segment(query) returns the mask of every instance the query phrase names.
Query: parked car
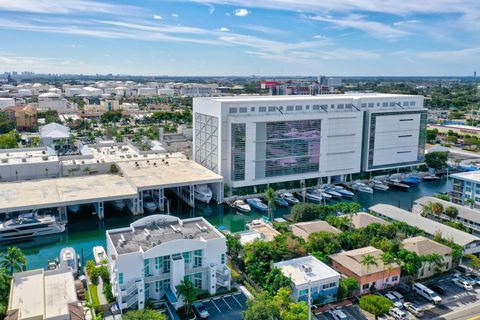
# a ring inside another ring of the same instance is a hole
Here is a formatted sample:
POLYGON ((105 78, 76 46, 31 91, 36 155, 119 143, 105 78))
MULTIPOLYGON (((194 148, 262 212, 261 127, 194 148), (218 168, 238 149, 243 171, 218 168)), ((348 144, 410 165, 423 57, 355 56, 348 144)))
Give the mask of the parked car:
POLYGON ((407 310, 415 316, 417 317, 421 317, 424 315, 424 311, 423 308, 416 304, 411 302, 405 302, 404 305, 405 309, 407 310))
POLYGON ((389 293, 396 297, 399 301, 403 303, 404 302, 404 298, 403 295, 396 291, 389 291, 389 293))
POLYGON ((446 290, 444 288, 437 284, 432 284, 434 285, 430 285, 430 288, 434 291, 438 293, 440 295, 444 295, 446 294, 446 290))
POLYGON ((469 291, 473 290, 473 286, 468 282, 462 279, 458 278, 455 278, 452 280, 454 284, 468 291, 469 291))
POLYGON ((193 302, 193 307, 196 314, 202 319, 206 319, 209 317, 209 313, 205 306, 200 302, 195 302, 194 304, 193 302))
POLYGON ((383 295, 390 300, 393 304, 395 308, 403 308, 403 305, 401 301, 391 293, 389 292, 383 295))
POLYGON ((333 309, 328 311, 328 313, 336 320, 347 320, 349 319, 341 309, 333 309))
POLYGON ((397 287, 398 292, 399 292, 404 295, 406 295, 412 292, 412 290, 410 286, 405 283, 401 284, 397 287))
POLYGON ((442 301, 441 297, 435 292, 421 283, 414 283, 412 287, 413 291, 427 300, 435 304, 440 304, 442 301))
POLYGON ((453 276, 452 280, 458 279, 459 280, 467 283, 471 286, 473 286, 477 284, 477 281, 474 279, 468 276, 460 274, 459 275, 458 273, 453 276))
POLYGON ((407 314, 403 311, 398 308, 392 308, 389 310, 389 314, 393 317, 398 320, 402 320, 407 319, 407 314))

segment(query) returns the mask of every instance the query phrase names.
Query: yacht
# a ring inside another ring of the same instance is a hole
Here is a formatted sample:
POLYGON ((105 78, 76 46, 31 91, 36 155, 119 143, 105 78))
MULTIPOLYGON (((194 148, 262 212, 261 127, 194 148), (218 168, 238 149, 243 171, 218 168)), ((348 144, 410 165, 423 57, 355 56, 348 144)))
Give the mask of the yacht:
POLYGON ((241 212, 248 213, 251 211, 251 208, 249 204, 246 204, 244 200, 237 200, 233 202, 232 206, 237 210, 241 212))
POLYGON ((360 192, 369 193, 373 193, 373 189, 365 184, 357 181, 352 184, 352 187, 356 190, 360 192))
POLYGON ((405 178, 400 182, 406 184, 416 186, 422 182, 422 179, 416 176, 410 176, 405 178))
POLYGON ((289 204, 285 199, 280 197, 276 197, 275 200, 275 204, 282 207, 288 207, 289 205, 289 204))
POLYGON ((344 197, 353 198, 355 194, 349 190, 346 189, 342 186, 335 186, 335 191, 339 193, 344 197))
POLYGON ((94 259, 97 265, 100 265, 107 260, 107 256, 104 248, 102 247, 104 246, 95 246, 93 249, 93 253, 94 259))
POLYGON ((125 201, 120 199, 121 200, 113 200, 112 202, 112 206, 113 206, 115 210, 120 211, 121 211, 125 208, 126 204, 125 201))
POLYGON ((292 205, 298 204, 300 201, 296 198, 290 193, 282 193, 281 195, 282 199, 283 199, 288 203, 292 205))
POLYGON ((0 224, 0 242, 5 241, 10 241, 22 239, 33 238, 40 236, 64 232, 65 230, 65 224, 58 221, 54 215, 45 214, 40 216, 36 210, 29 213, 20 214, 18 217, 8 220, 0 224))
POLYGON ((325 192, 330 195, 334 198, 341 198, 342 196, 342 194, 336 191, 336 189, 334 187, 330 187, 325 189, 325 192))
POLYGON ((389 188, 389 186, 378 180, 372 180, 373 186, 374 189, 382 191, 387 191, 389 188))
POLYGON ((201 185, 197 185, 195 186, 194 195, 195 199, 201 202, 209 204, 208 203, 211 201, 212 197, 212 190, 205 184, 201 185))
POLYGON ((78 205, 71 205, 67 206, 68 210, 73 213, 75 214, 79 212, 80 208, 80 205, 76 204, 78 205))
POLYGON ((146 196, 148 197, 144 197, 143 202, 143 207, 145 208, 147 212, 152 213, 156 211, 157 209, 157 204, 152 197, 146 196))
POLYGON ((437 176, 433 174, 431 174, 423 176, 423 180, 424 182, 433 181, 440 180, 440 177, 437 177, 437 176))
POLYGON ((387 182, 390 187, 406 191, 409 191, 407 190, 411 187, 407 184, 401 183, 399 179, 391 179, 389 180, 391 181, 387 182))
POLYGON ((249 205, 255 209, 259 210, 260 211, 266 211, 268 210, 268 206, 262 202, 259 198, 250 198, 245 201, 249 204, 249 205))
POLYGON ((316 189, 316 192, 324 199, 328 200, 332 198, 333 196, 330 194, 325 191, 327 190, 321 189, 316 189))
POLYGON ((322 196, 318 194, 318 193, 311 189, 308 189, 305 194, 305 198, 313 202, 321 202, 322 200, 322 196))
POLYGON ((60 255, 60 264, 59 268, 63 270, 70 269, 74 276, 78 275, 79 260, 73 247, 66 247, 61 250, 60 255))

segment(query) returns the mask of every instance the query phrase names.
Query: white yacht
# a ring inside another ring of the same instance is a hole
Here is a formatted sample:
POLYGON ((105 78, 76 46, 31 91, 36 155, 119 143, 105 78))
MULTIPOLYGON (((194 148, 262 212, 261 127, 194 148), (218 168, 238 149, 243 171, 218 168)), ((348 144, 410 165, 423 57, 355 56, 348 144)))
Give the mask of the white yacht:
POLYGON ((374 189, 378 190, 385 191, 389 190, 389 186, 385 184, 378 180, 372 180, 373 186, 374 189))
POLYGON ((195 199, 201 202, 209 204, 208 203, 211 201, 212 197, 212 190, 205 184, 201 185, 197 185, 195 186, 194 195, 195 199))
POLYGON ((95 246, 93 249, 93 253, 94 259, 97 265, 101 265, 103 262, 107 260, 107 256, 104 248, 102 247, 104 246, 95 246))
POLYGON ((354 197, 355 194, 349 190, 346 189, 342 186, 337 186, 339 185, 335 186, 334 187, 336 192, 340 193, 343 197, 347 197, 351 198, 354 197))
POLYGON ((61 250, 60 255, 60 264, 59 268, 63 270, 65 270, 70 269, 74 276, 78 275, 79 260, 74 248, 70 247, 66 247, 61 250))
POLYGON ((305 194, 305 198, 309 200, 309 201, 316 202, 321 202, 322 200, 322 196, 313 190, 312 189, 308 189, 305 194))
POLYGON ((147 212, 152 213, 156 211, 157 209, 157 204, 152 197, 146 196, 148 197, 144 197, 143 202, 143 206, 147 212))
POLYGON ((373 189, 365 184, 357 181, 352 184, 352 188, 360 192, 369 193, 373 193, 373 189))
POLYGON ((282 193, 281 196, 281 198, 285 200, 288 203, 294 205, 299 203, 300 202, 297 198, 296 199, 292 193, 282 193))
POLYGON ((251 208, 249 204, 245 203, 245 201, 243 200, 237 200, 233 202, 232 206, 236 209, 241 212, 247 213, 251 212, 251 208))
POLYGON ((6 221, 0 224, 0 242, 17 240, 21 239, 34 238, 40 236, 64 232, 65 230, 65 224, 58 221, 54 215, 44 214, 46 215, 39 215, 37 211, 31 211, 33 212, 21 214, 17 217, 6 221))
POLYGON ((316 189, 317 193, 321 195, 320 196, 324 199, 328 199, 327 200, 332 198, 333 196, 330 194, 325 191, 327 190, 321 189, 316 189))
POLYGON ((112 206, 113 206, 115 210, 120 211, 121 211, 125 208, 126 204, 124 200, 120 199, 121 200, 113 200, 112 202, 112 206))
POLYGON ((437 176, 433 174, 430 174, 423 176, 423 181, 427 182, 430 181, 434 181, 439 180, 441 179, 437 176))

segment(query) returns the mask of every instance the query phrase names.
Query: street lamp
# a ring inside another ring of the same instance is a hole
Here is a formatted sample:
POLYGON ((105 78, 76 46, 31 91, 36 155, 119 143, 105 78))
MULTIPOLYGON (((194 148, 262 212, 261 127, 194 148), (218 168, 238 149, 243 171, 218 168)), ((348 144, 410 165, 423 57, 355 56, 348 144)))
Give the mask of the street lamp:
POLYGON ((311 282, 310 277, 309 279, 306 273, 304 276, 304 277, 307 282, 308 288, 308 294, 307 292, 308 300, 308 320, 311 320, 311 282))

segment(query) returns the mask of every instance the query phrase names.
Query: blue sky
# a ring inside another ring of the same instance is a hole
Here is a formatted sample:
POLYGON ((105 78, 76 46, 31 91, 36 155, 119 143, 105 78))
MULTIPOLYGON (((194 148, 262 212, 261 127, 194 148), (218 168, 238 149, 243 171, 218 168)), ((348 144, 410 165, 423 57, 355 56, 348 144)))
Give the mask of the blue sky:
POLYGON ((0 0, 0 71, 28 71, 58 73, 80 73, 87 74, 104 73, 144 75, 319 75, 471 75, 475 69, 480 72, 480 0, 183 0, 94 1, 90 0, 0 0))

